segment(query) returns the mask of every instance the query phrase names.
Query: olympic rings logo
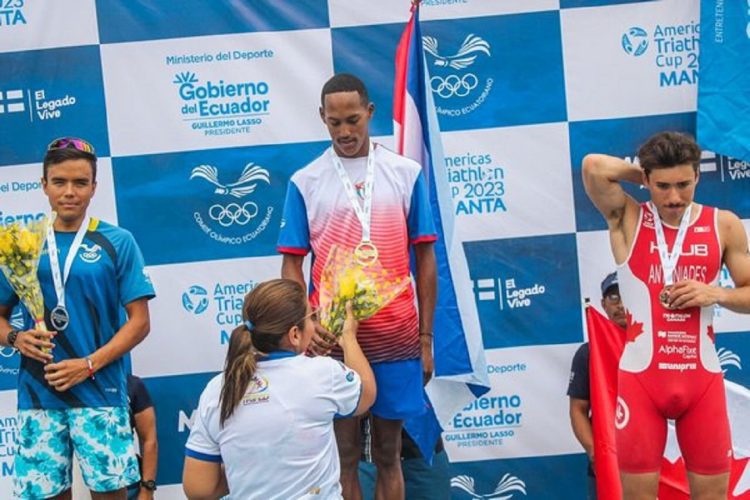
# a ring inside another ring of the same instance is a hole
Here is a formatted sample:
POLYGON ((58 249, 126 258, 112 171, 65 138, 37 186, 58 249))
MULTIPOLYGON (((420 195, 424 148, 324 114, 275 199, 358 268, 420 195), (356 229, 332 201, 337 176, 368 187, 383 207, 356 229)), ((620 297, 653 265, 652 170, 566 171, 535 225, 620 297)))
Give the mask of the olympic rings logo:
POLYGON ((479 82, 477 77, 472 73, 468 73, 460 77, 455 74, 450 75, 444 78, 437 76, 433 76, 430 80, 430 84, 432 91, 436 93, 443 98, 449 98, 454 96, 461 97, 465 97, 473 90, 477 87, 479 82))
POLYGON ((256 203, 251 201, 240 205, 237 203, 231 203, 225 206, 218 204, 212 205, 209 209, 209 215, 213 220, 218 222, 221 226, 226 227, 236 224, 243 226, 249 223, 253 218, 257 216, 259 210, 256 203))

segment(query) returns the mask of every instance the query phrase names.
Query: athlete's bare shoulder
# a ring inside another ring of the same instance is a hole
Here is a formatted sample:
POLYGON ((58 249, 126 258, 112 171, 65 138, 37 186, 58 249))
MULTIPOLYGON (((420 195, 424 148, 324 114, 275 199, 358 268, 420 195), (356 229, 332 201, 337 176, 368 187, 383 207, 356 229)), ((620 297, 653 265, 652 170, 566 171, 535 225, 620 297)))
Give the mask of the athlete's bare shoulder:
POLYGON ((733 243, 740 243, 744 240, 746 246, 747 244, 747 233, 740 218, 732 211, 721 209, 717 209, 717 222, 719 234, 723 250, 733 243))

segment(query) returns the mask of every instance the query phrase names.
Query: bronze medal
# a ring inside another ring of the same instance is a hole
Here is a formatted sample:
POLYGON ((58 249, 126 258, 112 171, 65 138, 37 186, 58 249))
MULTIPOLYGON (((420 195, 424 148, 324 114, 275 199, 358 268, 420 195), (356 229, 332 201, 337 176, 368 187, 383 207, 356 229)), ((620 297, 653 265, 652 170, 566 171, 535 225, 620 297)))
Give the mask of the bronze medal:
POLYGON ((669 292, 671 288, 671 286, 665 286, 659 294, 659 300, 662 306, 667 309, 672 309, 672 308, 669 302, 670 294, 669 292))

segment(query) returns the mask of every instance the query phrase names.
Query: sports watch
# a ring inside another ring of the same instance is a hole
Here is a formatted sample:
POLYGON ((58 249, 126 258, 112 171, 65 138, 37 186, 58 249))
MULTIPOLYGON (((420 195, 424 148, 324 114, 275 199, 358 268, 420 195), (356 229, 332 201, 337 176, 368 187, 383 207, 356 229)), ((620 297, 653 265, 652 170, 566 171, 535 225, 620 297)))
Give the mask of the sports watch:
POLYGON ((17 337, 20 332, 16 329, 12 329, 8 333, 6 338, 7 342, 10 347, 15 347, 15 343, 17 339, 17 337))
POLYGON ((144 480, 146 481, 141 481, 140 485, 147 490, 152 491, 156 491, 157 489, 157 485, 155 481, 153 480, 144 480))

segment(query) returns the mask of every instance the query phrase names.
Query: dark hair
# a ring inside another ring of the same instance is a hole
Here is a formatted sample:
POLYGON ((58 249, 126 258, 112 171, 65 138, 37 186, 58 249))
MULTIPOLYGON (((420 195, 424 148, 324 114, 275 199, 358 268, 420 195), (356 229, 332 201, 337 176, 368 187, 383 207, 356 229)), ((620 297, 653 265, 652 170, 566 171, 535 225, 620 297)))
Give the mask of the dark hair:
POLYGON ((701 150, 691 135, 679 132, 666 131, 658 133, 650 137, 638 150, 638 157, 640 165, 647 177, 655 169, 669 168, 681 165, 690 164, 698 175, 701 156, 701 150))
POLYGON ((368 93, 364 83, 357 77, 348 73, 339 73, 330 78, 324 85, 321 92, 321 106, 325 106, 325 95, 341 92, 349 92, 356 91, 359 95, 363 106, 367 106, 370 102, 368 93))
POLYGON ((43 177, 46 181, 47 178, 49 167, 70 160, 84 159, 90 163, 92 171, 92 181, 96 182, 97 168, 97 158, 94 154, 78 150, 71 147, 66 148, 52 149, 46 152, 43 162, 43 177))
POLYGON ((307 310, 307 300, 304 287, 296 281, 285 279, 276 279, 262 283, 245 296, 243 307, 243 319, 252 325, 250 329, 244 324, 234 329, 231 335, 226 358, 220 401, 220 422, 221 426, 229 419, 244 396, 254 376, 257 366, 256 356, 279 350, 280 341, 294 325, 303 328, 307 310))

